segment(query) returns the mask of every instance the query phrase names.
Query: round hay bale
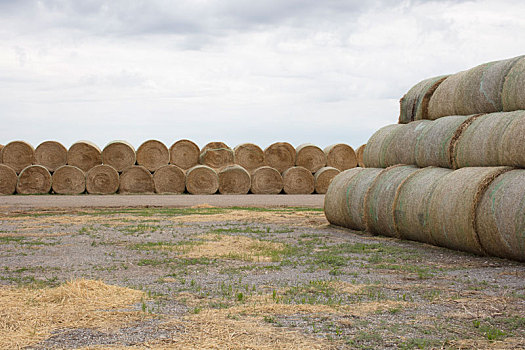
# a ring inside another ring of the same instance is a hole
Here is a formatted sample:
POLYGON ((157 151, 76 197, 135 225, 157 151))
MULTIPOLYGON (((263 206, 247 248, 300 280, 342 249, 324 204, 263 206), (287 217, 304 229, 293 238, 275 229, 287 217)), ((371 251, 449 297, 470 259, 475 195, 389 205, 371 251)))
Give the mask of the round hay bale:
POLYGON ((148 140, 141 144, 137 150, 136 154, 137 164, 144 167, 151 172, 155 171, 161 167, 169 164, 170 156, 169 150, 162 142, 155 140, 148 140))
POLYGON ((80 169, 76 167, 68 165, 64 165, 56 169, 52 176, 52 189, 55 193, 59 194, 70 195, 80 194, 84 192, 86 188, 86 177, 84 172, 80 169))
POLYGON ((207 150, 210 149, 222 149, 222 148, 226 149, 230 149, 230 148, 226 143, 218 141, 213 141, 215 142, 210 142, 204 146, 201 150, 201 154, 207 150))
POLYGON ((310 194, 314 192, 314 185, 315 181, 311 171, 305 168, 300 166, 296 166, 288 169, 282 174, 283 178, 283 189, 286 194, 310 194))
POLYGON ((169 193, 180 194, 184 192, 185 188, 185 175, 184 171, 177 166, 173 165, 166 165, 158 169, 157 169, 153 175, 154 187, 156 193, 169 193))
POLYGON ((303 144, 298 146, 296 150, 296 166, 300 166, 308 169, 311 173, 315 173, 321 168, 325 166, 327 161, 326 155, 322 149, 312 144, 303 144))
POLYGON ((328 188, 334 177, 340 173, 339 169, 332 167, 323 167, 316 172, 314 176, 314 184, 315 192, 319 194, 325 194, 328 188))
POLYGON ((119 174, 116 169, 111 166, 106 164, 101 164, 103 165, 98 165, 90 169, 86 174, 86 189, 89 194, 98 194, 102 195, 107 194, 112 194, 116 193, 119 187, 119 174))
POLYGON ((188 170, 186 174, 186 187, 187 191, 191 194, 212 194, 216 193, 219 187, 219 179, 216 171, 213 169, 205 165, 197 165, 188 170))
POLYGON ((501 138, 501 146, 500 157, 501 165, 504 165, 516 167, 525 168, 525 143, 523 137, 525 134, 525 111, 518 111, 514 112, 514 120, 509 125, 504 132, 501 138))
POLYGON ((363 161, 363 155, 366 145, 365 143, 357 148, 355 152, 358 166, 363 168, 365 167, 363 161))
POLYGON ((296 149, 290 144, 286 142, 276 142, 267 147, 264 151, 265 155, 266 162, 269 166, 278 170, 282 174, 286 170, 294 166, 296 159, 296 149))
POLYGON ((525 185, 525 170, 512 170, 497 177, 490 185, 484 193, 477 208, 476 217, 476 231, 480 239, 481 245, 488 254, 497 256, 503 258, 525 261, 525 240, 523 235, 525 231, 525 185))
POLYGON ((112 166, 116 170, 120 172, 134 165, 136 161, 136 155, 134 147, 126 141, 118 140, 109 143, 105 146, 102 152, 102 163, 112 166))
POLYGON ((333 225, 348 227, 347 221, 348 221, 347 203, 346 203, 348 184, 352 179, 364 169, 358 168, 353 168, 342 172, 334 177, 327 189, 324 201, 324 212, 328 221, 333 225))
POLYGON ((234 154, 232 150, 228 148, 224 148, 214 149, 209 148, 200 154, 199 160, 200 164, 208 166, 215 169, 219 169, 234 164, 234 154))
POLYGON ((244 143, 239 145, 234 148, 234 157, 235 163, 241 166, 247 170, 251 171, 265 165, 265 156, 263 150, 258 146, 254 144, 250 143, 244 143))
POLYGON ((225 167, 218 173, 219 181, 219 193, 224 194, 246 194, 249 192, 251 185, 251 178, 249 172, 240 165, 235 164, 225 167))
POLYGON ((51 173, 60 167, 67 164, 67 149, 63 145, 58 142, 54 141, 45 141, 38 146, 35 150, 35 164, 42 165, 46 167, 51 173))
POLYGON ((342 171, 356 167, 358 164, 356 153, 352 147, 346 144, 339 143, 329 146, 324 149, 324 152, 326 156, 326 165, 337 169, 342 171))
POLYGON ((186 170, 198 164, 199 162, 200 150, 198 146, 193 142, 189 140, 184 139, 176 142, 171 146, 169 150, 170 154, 170 163, 177 166, 182 169, 186 170))
POLYGON ((428 106, 428 119, 434 120, 446 116, 457 115, 454 99, 457 87, 465 78, 467 74, 467 71, 464 71, 448 76, 437 88, 431 96, 428 106))
POLYGON ((35 160, 34 149, 30 144, 23 141, 13 141, 4 146, 2 150, 2 163, 9 166, 18 173, 28 166, 33 164, 35 160))
POLYGON ((143 166, 135 165, 123 171, 120 176, 119 193, 124 194, 154 193, 155 189, 152 175, 148 169, 143 166))
POLYGON ((383 235, 393 237, 399 237, 394 224, 393 206, 396 193, 399 186, 407 177, 418 170, 415 166, 397 165, 383 170, 375 179, 365 196, 364 207, 364 217, 367 230, 374 234, 383 235))
POLYGON ((426 167, 411 174, 400 184, 395 195, 393 207, 394 219, 394 226, 398 237, 411 240, 432 244, 434 244, 427 227, 429 211, 429 200, 439 180, 454 170, 436 167, 426 167))
POLYGON ((432 95, 437 88, 449 75, 444 76, 440 76, 427 79, 420 82, 411 88, 400 100, 400 109, 399 124, 405 124, 417 120, 428 119, 427 115, 428 113, 428 105, 432 95))
POLYGON ((68 165, 75 166, 86 172, 95 166, 102 164, 102 158, 100 149, 95 144, 88 141, 78 141, 69 148, 67 157, 68 161, 68 165))
POLYGON ((520 56, 509 71, 505 78, 502 91, 502 105, 504 111, 523 110, 525 109, 525 56, 520 56))
POLYGON ((50 173, 44 166, 38 165, 29 165, 20 172, 16 186, 16 192, 20 194, 46 194, 50 192, 52 183, 52 178, 50 173))
POLYGON ((429 205, 427 226, 433 240, 437 245, 453 249, 479 254, 484 254, 475 226, 475 219, 476 209, 483 194, 492 181, 499 175, 511 169, 504 167, 468 167, 454 171, 439 179, 430 199, 429 205))
POLYGON ((380 161, 381 167, 387 167, 399 164, 411 165, 415 163, 415 150, 418 137, 420 136, 425 127, 432 123, 432 121, 424 120, 420 120, 402 125, 402 127, 393 130, 390 137, 384 141, 380 156, 380 161))
POLYGON ((18 180, 16 172, 10 167, 4 164, 0 164, 0 195, 10 195, 14 193, 16 189, 17 180, 18 180))
POLYGON ((281 173, 276 169, 269 166, 264 166, 254 170, 251 174, 251 193, 256 194, 278 194, 282 191, 283 187, 283 181, 281 173))
POLYGON ((391 138, 394 131, 398 129, 403 128, 404 124, 394 124, 383 127, 374 133, 370 138, 367 143, 363 153, 363 162, 365 167, 370 168, 382 168, 382 152, 384 148, 383 145, 389 143, 391 138))
POLYGON ((1 164, 3 163, 2 156, 4 145, 1 145, 0 143, 0 164, 1 164))

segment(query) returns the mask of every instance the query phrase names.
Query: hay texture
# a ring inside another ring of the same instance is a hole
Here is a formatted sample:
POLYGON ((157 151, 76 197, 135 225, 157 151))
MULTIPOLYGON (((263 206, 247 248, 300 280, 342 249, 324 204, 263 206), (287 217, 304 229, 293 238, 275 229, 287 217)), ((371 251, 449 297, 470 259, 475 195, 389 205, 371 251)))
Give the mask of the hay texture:
POLYGON ((153 175, 154 188, 156 193, 165 194, 165 193, 176 194, 180 194, 184 192, 185 188, 185 172, 180 168, 175 165, 166 165, 158 169, 157 169, 153 175))
POLYGON ((126 169, 136 164, 136 155, 134 147, 126 141, 117 140, 109 143, 105 146, 102 152, 102 160, 103 164, 109 165, 119 172, 121 172, 126 169))
POLYGON ((135 165, 123 171, 120 177, 119 189, 119 193, 124 194, 154 193, 155 189, 153 179, 153 177, 149 170, 143 166, 135 165))
POLYGON ((428 113, 428 106, 431 96, 438 87, 448 76, 438 76, 421 81, 410 89, 400 100, 400 109, 399 124, 405 124, 417 120, 428 119, 427 115, 428 113))
POLYGON ((428 119, 434 120, 446 116, 457 115, 454 101, 456 89, 465 77, 467 75, 467 71, 464 71, 448 76, 437 88, 431 97, 428 106, 428 119))
POLYGON ((319 194, 325 194, 328 188, 334 177, 340 173, 340 170, 333 167, 323 167, 316 172, 314 176, 314 182, 315 192, 319 194))
POLYGON ((50 172, 54 172, 56 170, 60 167, 67 164, 67 149, 63 145, 58 142, 54 141, 45 141, 38 146, 35 150, 35 164, 41 165, 46 167, 50 172))
POLYGON ((523 110, 525 109, 525 56, 517 57, 517 60, 506 76, 502 91, 502 106, 504 111, 523 110))
POLYGON ((339 143, 329 146, 324 149, 324 152, 326 156, 326 164, 328 167, 332 167, 342 171, 356 167, 358 164, 356 153, 352 147, 346 144, 339 143))
POLYGON ((239 145, 234 148, 234 157, 235 163, 241 166, 250 172, 262 166, 266 165, 264 151, 258 146, 254 144, 250 143, 244 143, 239 145))
POLYGON ((415 164, 415 149, 418 137, 420 136, 425 127, 433 122, 426 120, 420 120, 403 125, 400 127, 392 130, 390 137, 386 138, 382 145, 382 148, 377 162, 384 168, 395 165, 400 164, 410 165, 415 164))
POLYGON ((230 148, 226 143, 219 141, 208 142, 201 150, 201 154, 202 153, 209 149, 222 149, 220 148, 230 149, 230 148))
POLYGON ((0 163, 1 165, 3 161, 2 158, 2 150, 3 152, 4 145, 1 145, 0 143, 0 163))
POLYGON ((309 169, 300 166, 296 166, 288 169, 282 174, 283 178, 283 188, 285 193, 290 194, 310 194, 314 192, 314 177, 309 169))
POLYGON ((303 167, 307 169, 313 174, 326 165, 327 160, 326 155, 322 149, 312 144, 303 144, 298 146, 296 150, 296 166, 303 167))
POLYGON ((30 165, 22 170, 19 175, 16 187, 16 192, 20 194, 45 194, 49 193, 51 189, 52 179, 50 172, 44 167, 40 165, 30 165))
POLYGON ((105 165, 98 165, 90 169, 86 174, 86 189, 89 194, 112 194, 116 193, 119 187, 119 173, 112 166, 104 164, 105 165))
POLYGON ((413 166, 401 165, 386 168, 377 176, 366 194, 364 204, 364 216, 367 230, 374 234, 389 236, 394 237, 398 237, 394 222, 393 207, 396 194, 398 187, 407 177, 416 172, 419 169, 413 166))
POLYGON ((28 143, 23 141, 13 141, 4 146, 2 150, 2 163, 9 166, 18 173, 28 166, 34 164, 35 159, 34 150, 32 146, 28 143))
POLYGON ((250 173, 240 165, 233 165, 227 166, 220 170, 218 174, 219 182, 219 193, 224 194, 246 194, 249 192, 251 185, 251 180, 250 173))
POLYGON ((153 172, 163 166, 169 164, 170 156, 169 150, 162 142, 155 140, 148 140, 141 144, 137 150, 136 153, 137 164, 146 168, 148 171, 153 172))
POLYGON ((0 164, 0 195, 10 195, 15 193, 17 181, 18 180, 16 172, 10 167, 4 164, 0 164))
POLYGON ((283 180, 280 172, 276 169, 269 166, 264 166, 254 170, 251 174, 251 186, 250 191, 254 194, 278 194, 282 191, 283 187, 283 180))
POLYGON ((381 155, 385 144, 389 143, 391 138, 394 131, 403 127, 403 124, 394 124, 383 127, 374 133, 370 138, 367 143, 363 153, 363 163, 365 167, 370 168, 382 168, 381 155))
POLYGON ((355 152, 356 154, 357 163, 359 167, 365 167, 363 160, 363 155, 366 145, 365 143, 357 148, 355 152))
POLYGON ((84 192, 86 188, 86 177, 84 172, 80 169, 76 167, 68 165, 64 165, 56 170, 55 171, 52 176, 52 188, 53 192, 58 194, 73 195, 80 194, 84 192))
POLYGON ((364 169, 361 168, 354 168, 342 172, 333 178, 327 190, 324 201, 324 212, 327 219, 332 225, 347 227, 349 228, 346 198, 347 198, 346 194, 349 182, 364 169))
POLYGON ((429 205, 428 228, 433 241, 438 245, 449 248, 479 254, 484 254, 475 226, 476 209, 483 194, 494 178, 510 169, 505 167, 469 167, 454 171, 439 179, 430 199, 429 205))
POLYGON ((216 171, 208 166, 202 165, 198 165, 186 171, 186 187, 187 191, 191 194, 213 194, 217 192, 219 188, 219 179, 216 171))
POLYGON ((86 172, 95 166, 102 164, 102 158, 100 149, 94 144, 88 141, 78 141, 69 148, 67 157, 68 161, 68 165, 75 166, 86 172))
POLYGON ((430 244, 434 244, 428 229, 429 203, 430 198, 439 180, 450 173, 454 170, 436 167, 427 167, 418 170, 409 175, 399 186, 395 195, 393 207, 394 219, 394 226, 398 237, 430 244))
POLYGON ((525 111, 517 111, 513 113, 513 120, 503 133, 500 143, 500 149, 499 156, 500 164, 515 167, 525 168, 525 141, 524 137, 525 133, 525 111))
POLYGON ((175 165, 184 170, 186 170, 198 164, 199 161, 200 151, 199 147, 193 142, 189 140, 184 139, 176 142, 171 146, 169 150, 170 154, 170 164, 175 165))
POLYGON ((264 151, 265 155, 266 162, 269 166, 278 170, 282 174, 286 170, 294 166, 296 159, 296 149, 290 144, 286 142, 276 142, 267 147, 264 151))
POLYGON ((200 164, 205 165, 214 169, 220 169, 226 166, 233 165, 234 163, 234 152, 229 148, 219 148, 215 149, 209 148, 201 152, 199 159, 200 164))
POLYGON ((525 170, 512 170, 497 177, 490 185, 484 193, 477 208, 476 217, 476 230, 482 246, 487 253, 498 257, 525 261, 525 184, 525 170))

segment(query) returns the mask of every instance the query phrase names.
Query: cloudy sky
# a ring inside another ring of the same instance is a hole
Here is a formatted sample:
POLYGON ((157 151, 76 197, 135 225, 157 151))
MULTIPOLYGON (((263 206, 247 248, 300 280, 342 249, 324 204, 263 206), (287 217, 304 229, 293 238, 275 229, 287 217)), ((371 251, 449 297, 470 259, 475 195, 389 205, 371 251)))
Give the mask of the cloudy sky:
POLYGON ((178 139, 189 138, 201 146, 210 141, 226 141, 231 147, 243 142, 252 142, 264 147, 276 141, 287 141, 296 146, 309 141, 322 147, 339 142, 357 146, 365 142, 378 127, 397 122, 399 99, 412 85, 427 77, 456 72, 486 62, 525 54, 525 2, 517 0, 482 1, 300 0, 195 0, 29 1, 0 1, 0 145, 19 138, 36 146, 44 140, 58 140, 68 147, 77 140, 90 140, 102 147, 111 140, 125 139, 137 147, 146 139, 159 139, 169 146, 178 139))

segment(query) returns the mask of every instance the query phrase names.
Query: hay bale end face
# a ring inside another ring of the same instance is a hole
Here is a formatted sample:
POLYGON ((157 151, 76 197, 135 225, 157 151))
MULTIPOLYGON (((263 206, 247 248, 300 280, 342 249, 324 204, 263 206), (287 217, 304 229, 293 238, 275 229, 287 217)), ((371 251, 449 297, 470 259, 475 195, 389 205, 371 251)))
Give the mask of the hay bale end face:
POLYGON ((2 163, 9 166, 18 173, 28 166, 33 164, 35 160, 34 150, 32 146, 28 143, 23 141, 13 141, 4 146, 2 150, 2 163))
POLYGON ((10 167, 4 164, 0 164, 0 195, 10 195, 15 193, 17 181, 18 180, 16 172, 10 167))
POLYGON ((326 156, 323 150, 316 146, 312 144, 303 144, 298 146, 296 150, 296 166, 303 167, 307 169, 312 173, 317 172, 321 168, 325 166, 327 161, 326 156))
POLYGON ((283 179, 280 172, 276 169, 268 166, 264 166, 254 170, 251 174, 251 186, 250 191, 254 194, 278 194, 282 191, 283 187, 283 179))
POLYGON ((383 142, 379 160, 380 167, 387 167, 399 164, 411 165, 415 164, 415 150, 418 138, 428 125, 433 122, 426 120, 418 120, 402 126, 393 130, 390 136, 383 142))
POLYGON ((150 193, 154 193, 154 186, 153 177, 149 170, 143 166, 135 165, 123 171, 120 176, 119 193, 124 194, 135 194, 150 193))
POLYGON ((286 170, 294 166, 296 161, 296 149, 290 144, 286 142, 276 142, 267 147, 264 151, 265 155, 266 162, 269 166, 278 170, 282 174, 286 170))
POLYGON ((239 145, 234 148, 234 158, 235 164, 239 165, 250 172, 266 164, 265 159, 265 155, 262 149, 258 146, 254 144, 250 143, 244 143, 239 145))
POLYGON ((214 142, 210 142, 204 146, 201 150, 201 154, 207 150, 210 149, 230 149, 230 148, 226 143, 219 141, 212 141, 214 142))
POLYGON ((214 194, 218 191, 219 185, 219 179, 216 171, 208 166, 202 165, 197 165, 187 171, 186 176, 186 187, 187 191, 191 194, 214 194))
POLYGON ((200 150, 198 146, 193 142, 189 140, 184 139, 176 142, 171 146, 169 150, 170 154, 170 164, 175 165, 184 170, 186 170, 198 164, 199 162, 200 150))
POLYGON ((448 76, 438 76, 421 81, 410 89, 400 100, 400 109, 399 124, 405 124, 417 120, 427 119, 428 109, 428 104, 432 95, 437 88, 448 76))
POLYGON ((251 178, 249 172, 245 169, 239 165, 230 165, 220 170, 218 174, 219 182, 219 193, 224 194, 246 194, 249 192, 251 185, 251 178))
POLYGON ((200 164, 205 165, 214 169, 220 169, 226 166, 233 165, 234 163, 234 154, 232 150, 228 148, 223 148, 215 149, 209 148, 201 152, 199 159, 200 164))
POLYGON ((339 143, 329 146, 324 149, 324 152, 326 156, 326 164, 328 167, 332 167, 342 171, 356 167, 358 164, 356 153, 352 147, 346 144, 339 143))
POLYGON ((22 170, 19 175, 16 187, 16 192, 20 194, 46 194, 50 192, 52 183, 52 178, 50 172, 44 167, 40 165, 30 165, 22 170))
POLYGON ((340 170, 333 167, 323 167, 316 172, 314 176, 314 182, 315 192, 319 194, 325 194, 328 188, 334 177, 340 173, 340 170))
POLYGON ((118 140, 109 143, 105 146, 102 152, 102 163, 112 166, 116 170, 120 172, 136 164, 136 155, 134 147, 126 141, 118 140))
POLYGON ((165 194, 163 193, 179 194, 183 193, 185 189, 185 174, 183 170, 178 167, 174 165, 166 165, 156 170, 153 176, 154 185, 156 193, 165 194))
POLYGON ((78 141, 69 148, 67 157, 68 161, 68 165, 75 166, 86 172, 95 166, 102 164, 102 158, 100 149, 95 144, 88 141, 78 141))
POLYGON ((1 145, 0 143, 0 164, 1 164, 3 163, 2 156, 4 145, 1 145))
POLYGON ((153 172, 169 163, 170 157, 169 151, 167 147, 161 142, 156 140, 148 140, 141 144, 137 150, 136 153, 137 164, 146 168, 148 171, 153 172))
POLYGON ((109 165, 104 164, 102 165, 98 165, 90 169, 86 174, 86 189, 89 194, 97 194, 101 195, 106 194, 112 194, 116 193, 119 187, 119 174, 116 169, 109 165))
POLYGON ((54 141, 45 141, 38 146, 35 150, 35 164, 41 165, 46 167, 50 172, 54 172, 56 170, 60 167, 67 164, 67 155, 68 151, 63 145, 58 142, 54 141))
POLYGON ((76 167, 68 165, 63 165, 54 171, 52 178, 52 189, 54 193, 68 195, 73 195, 80 194, 84 192, 86 188, 86 177, 84 172, 80 169, 76 167))
POLYGON ((520 56, 506 75, 502 91, 502 106, 504 111, 525 110, 525 56, 520 56))
POLYGON ((388 142, 392 136, 393 132, 397 129, 403 127, 403 124, 392 124, 384 127, 375 132, 369 139, 363 152, 363 163, 365 167, 370 168, 380 168, 384 166, 381 163, 381 153, 384 148, 384 144, 388 142))
POLYGON ((296 166, 288 169, 282 174, 283 178, 283 188, 285 193, 290 194, 310 194, 314 192, 314 185, 315 181, 311 171, 305 168, 300 166, 296 166))
POLYGON ((366 145, 365 143, 357 148, 355 152, 358 166, 363 168, 365 167, 363 161, 363 155, 366 145))

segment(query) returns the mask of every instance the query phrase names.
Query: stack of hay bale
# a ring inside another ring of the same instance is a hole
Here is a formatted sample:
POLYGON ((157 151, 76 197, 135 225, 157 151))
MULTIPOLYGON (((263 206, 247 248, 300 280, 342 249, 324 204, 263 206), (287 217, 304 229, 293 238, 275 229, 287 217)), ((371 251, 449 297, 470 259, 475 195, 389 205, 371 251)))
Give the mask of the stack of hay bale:
POLYGON ((428 79, 416 84, 401 100, 401 111, 398 124, 384 126, 370 138, 363 153, 364 168, 350 169, 335 177, 325 197, 325 213, 330 223, 357 230, 367 230, 372 233, 413 240, 478 254, 485 254, 525 261, 525 169, 525 138, 525 55, 507 60, 488 63, 453 75, 428 79))

